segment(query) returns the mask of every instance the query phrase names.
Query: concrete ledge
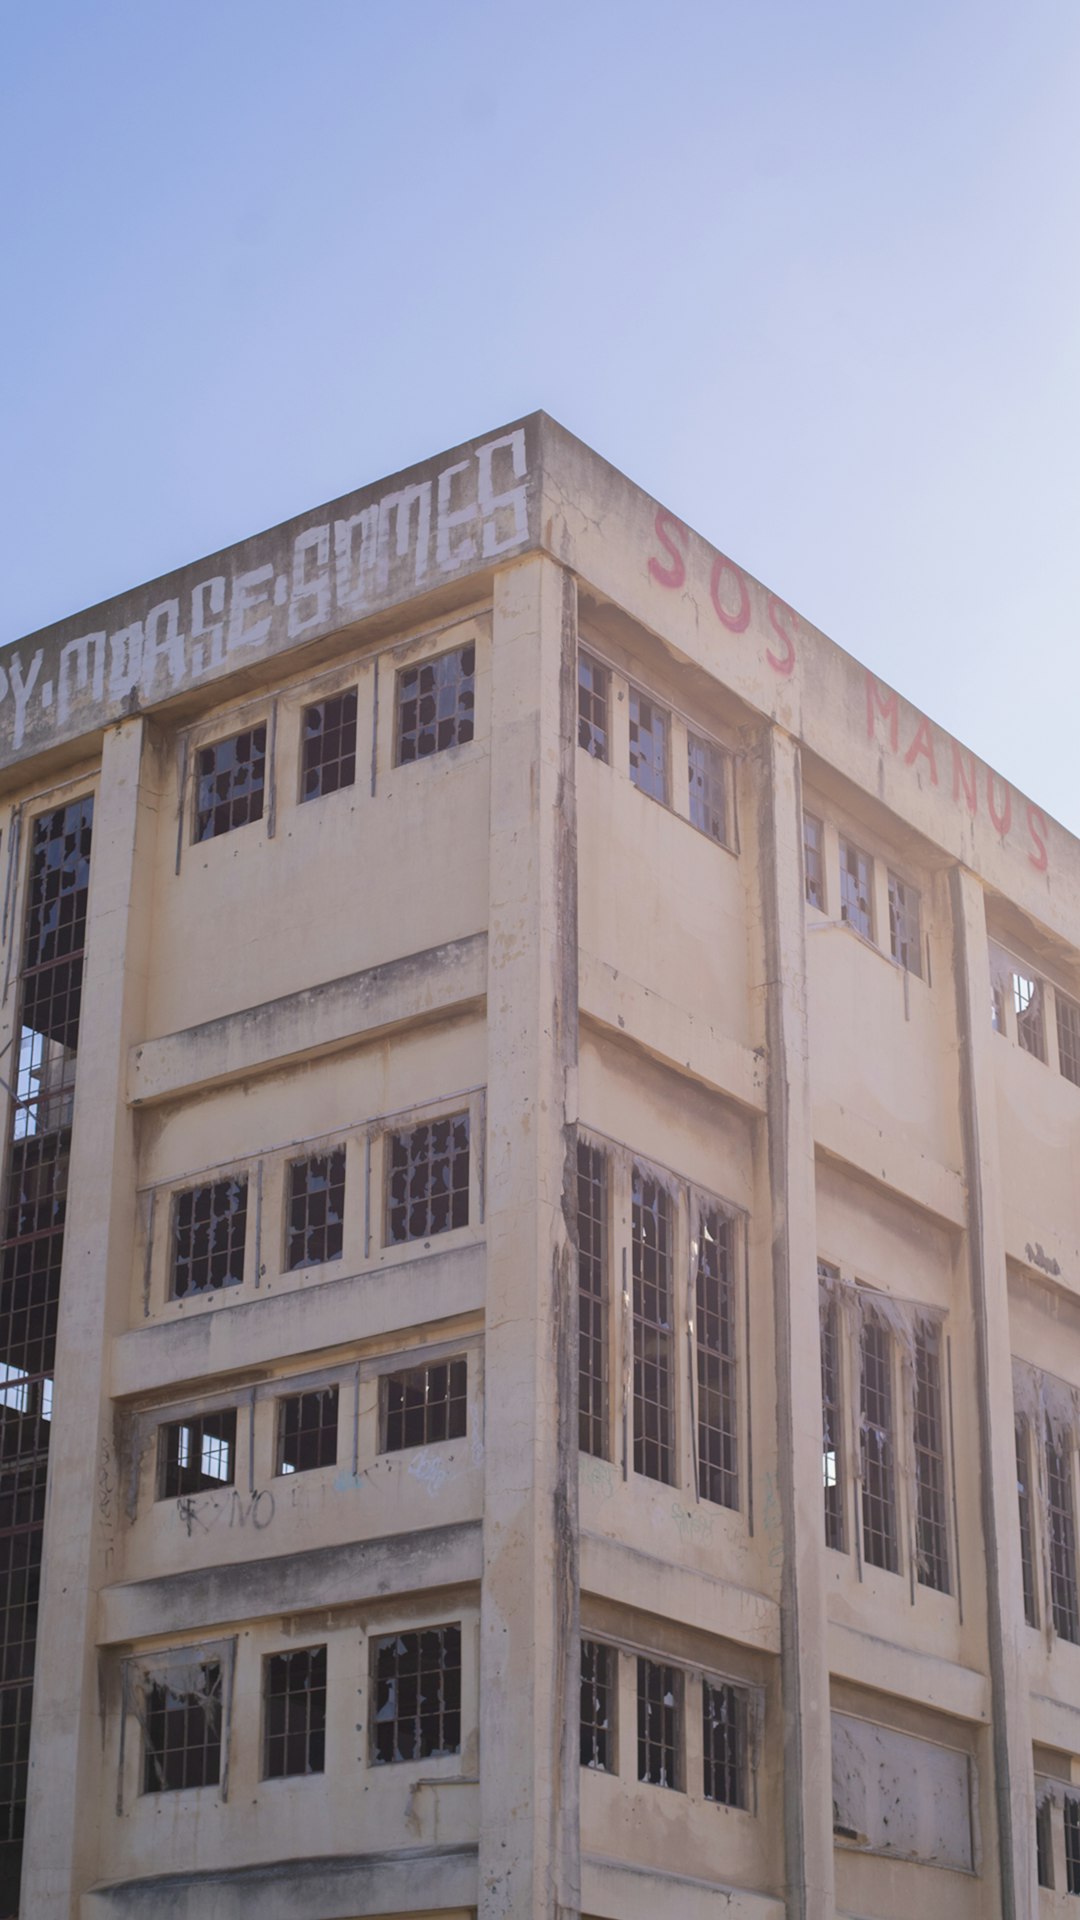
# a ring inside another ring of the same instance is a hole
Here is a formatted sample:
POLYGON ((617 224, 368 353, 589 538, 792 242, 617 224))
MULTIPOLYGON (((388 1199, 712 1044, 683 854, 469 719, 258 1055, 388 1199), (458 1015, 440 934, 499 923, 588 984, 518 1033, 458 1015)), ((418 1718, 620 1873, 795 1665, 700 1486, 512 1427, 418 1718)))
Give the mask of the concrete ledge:
POLYGON ((873 1690, 916 1702, 973 1723, 988 1724, 990 1719, 990 1683, 988 1675, 831 1621, 828 1627, 828 1656, 831 1675, 873 1690))
POLYGON ((783 1920, 785 1905, 783 1898, 764 1892, 631 1865, 583 1852, 581 1862, 582 1912, 601 1920, 657 1920, 657 1916, 677 1913, 680 1920, 715 1920, 722 1901, 724 1920, 783 1920))
POLYGON ((667 1001, 623 971, 583 950, 579 951, 579 990, 582 1017, 640 1047, 660 1062, 756 1112, 765 1112, 764 1065, 754 1051, 720 1030, 697 1019, 672 1002, 667 1001))
POLYGON ((283 1861, 243 1867, 126 1880, 96 1887, 81 1896, 81 1920, 250 1920, 358 1920, 364 1916, 408 1911, 417 1920, 464 1920, 477 1901, 477 1857, 475 1845, 457 1845, 283 1861))
POLYGON ((631 1592, 637 1608, 765 1652, 780 1652, 780 1612, 774 1600, 724 1579, 670 1564, 615 1540, 582 1530, 581 1539, 581 1590, 622 1603, 631 1592))
POLYGON ((817 1151, 877 1185, 893 1191, 949 1227, 962 1230, 966 1225, 964 1180, 961 1173, 908 1147, 902 1140, 888 1134, 853 1112, 828 1103, 814 1103, 813 1128, 817 1151))
POLYGON ((130 1050, 127 1095, 131 1105, 144 1106, 236 1078, 269 1071, 297 1057, 309 1059, 338 1050, 361 1039, 371 1040, 405 1023, 412 1025, 481 1005, 486 989, 486 932, 478 933, 155 1039, 148 1039, 130 1050))

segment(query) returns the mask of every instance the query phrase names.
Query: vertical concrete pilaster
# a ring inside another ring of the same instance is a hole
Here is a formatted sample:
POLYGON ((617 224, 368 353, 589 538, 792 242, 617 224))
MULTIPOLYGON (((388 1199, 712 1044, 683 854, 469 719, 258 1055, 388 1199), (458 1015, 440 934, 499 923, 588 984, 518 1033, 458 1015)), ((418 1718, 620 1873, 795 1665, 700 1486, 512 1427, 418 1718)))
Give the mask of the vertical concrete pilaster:
POLYGON ((126 1098, 127 1049, 138 1033, 145 993, 150 870, 156 820, 156 795, 143 789, 145 721, 134 717, 106 731, 94 816, 87 933, 63 1256, 35 1684, 21 1914, 39 1920, 73 1920, 80 1890, 95 1877, 96 1812, 85 1798, 99 1780, 102 1738, 97 1679, 97 1596, 111 1576, 112 1540, 121 1520, 109 1398, 109 1340, 126 1320, 133 1254, 135 1169, 134 1126, 126 1098))
POLYGON ((577 1044, 577 978, 575 776, 576 590, 572 577, 548 559, 530 558, 496 576, 492 662, 488 970, 488 1080, 485 1484, 483 1586, 481 1599, 479 1920, 555 1920, 578 1912, 578 1757, 576 1731, 579 1648, 577 1540, 576 1295, 567 1201, 572 1192, 577 1044))

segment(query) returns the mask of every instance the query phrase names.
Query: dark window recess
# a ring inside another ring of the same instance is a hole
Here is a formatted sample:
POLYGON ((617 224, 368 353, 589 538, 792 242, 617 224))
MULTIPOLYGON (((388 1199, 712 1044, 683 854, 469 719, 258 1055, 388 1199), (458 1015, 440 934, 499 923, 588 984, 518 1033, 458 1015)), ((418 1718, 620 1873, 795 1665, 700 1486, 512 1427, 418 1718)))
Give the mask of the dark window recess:
POLYGON ((276 1473, 280 1475, 307 1471, 336 1463, 338 1426, 339 1389, 334 1385, 279 1399, 276 1473))
POLYGON ((584 1452, 604 1459, 609 1455, 608 1431, 607 1230, 607 1162, 603 1151, 579 1139, 577 1147, 577 1215, 579 1319, 579 1448, 584 1452))
POLYGON ((612 1647, 583 1638, 581 1644, 580 1756, 582 1765, 596 1771, 611 1772, 615 1771, 614 1718, 617 1685, 617 1652, 612 1647))
POLYGON ((143 1792, 152 1793, 219 1784, 220 1774, 222 1702, 222 1669, 218 1662, 196 1662, 191 1672, 182 1676, 189 1684, 181 1686, 177 1675, 146 1676, 145 1693, 143 1792), (197 1673, 201 1678, 197 1686, 189 1685, 197 1673))
POLYGON ((733 1223, 715 1207, 700 1211, 697 1251, 696 1296, 698 1454, 701 1492, 705 1498, 735 1510, 739 1504, 739 1484, 733 1223))
POLYGON ((1080 1007, 1057 989, 1055 995, 1060 1073, 1075 1084, 1080 1085, 1080 1007))
MULTIPOLYGON (((822 1291, 820 1314, 822 1399, 822 1466, 825 1536, 827 1546, 838 1551, 846 1551, 842 1439, 843 1432, 840 1378, 840 1321, 838 1300, 826 1291, 822 1291)), ((819 1278, 832 1277, 832 1270, 819 1264, 819 1278)))
POLYGON ((1030 1441, 1028 1422, 1022 1418, 1016 1418, 1015 1426, 1016 1464, 1024 1612, 1027 1624, 1037 1628, 1039 1621, 1035 1569, 1030 1441))
POLYGON ((421 1239, 469 1224, 469 1114, 463 1113, 423 1124, 389 1137, 389 1236, 392 1243, 421 1239))
POLYGON ((355 784, 357 731, 357 688, 352 688, 340 695, 328 698, 304 709, 302 720, 301 802, 323 796, 355 784))
POLYGON ((157 1494, 158 1499, 177 1498, 224 1486, 232 1486, 235 1477, 236 1409, 232 1408, 183 1421, 164 1424, 158 1427, 157 1494))
POLYGON ((1052 1801, 1048 1793, 1036 1805, 1036 1848, 1037 1882, 1040 1887, 1052 1890, 1054 1886, 1052 1829, 1052 1801))
POLYGON ((891 956, 907 971, 922 978, 920 896, 916 889, 889 871, 888 887, 891 956))
POLYGON ((666 712, 631 686, 629 698, 629 770, 631 781, 642 791, 664 804, 667 800, 667 756, 668 722, 666 712))
POLYGON ((892 1341, 887 1329, 864 1305, 861 1341, 861 1421, 863 1537, 864 1561, 894 1573, 898 1570, 898 1558, 895 1489, 895 1453, 892 1378, 892 1341))
POLYGON ((339 1147, 328 1153, 292 1163, 289 1168, 288 1224, 286 1258, 289 1271, 340 1259, 343 1249, 346 1158, 345 1147, 339 1147))
POLYGON ((474 736, 475 648, 470 645, 401 670, 397 677, 397 762, 401 764, 421 759, 442 750, 471 741, 474 736))
POLYGON ((371 1756, 376 1764, 424 1759, 460 1751, 461 1641, 460 1625, 456 1623, 377 1639, 374 1652, 375 1706, 371 1756))
POLYGON ((671 1485, 674 1479, 674 1393, 672 1299, 672 1207, 669 1193, 654 1179, 635 1166, 632 1185, 633 1348, 633 1462, 635 1472, 671 1485))
POLYGON ((692 824, 721 845, 730 845, 727 790, 729 757, 724 749, 714 742, 691 733, 688 737, 689 815, 692 824))
POLYGON ((941 1377, 941 1331, 935 1323, 924 1321, 916 1327, 914 1347, 914 1440, 917 1494, 916 1567, 919 1583, 944 1593, 950 1592, 946 1488, 945 1442, 941 1377))
POLYGON ((810 813, 804 813, 804 869, 806 902, 824 911, 826 902, 824 868, 824 830, 822 821, 810 813))
POLYGON ((671 1667, 638 1656, 637 1665, 638 1777, 640 1781, 673 1789, 681 1789, 680 1734, 681 1674, 671 1667))
POLYGON ((869 939, 873 938, 872 886, 872 862, 867 854, 848 841, 841 839, 839 843, 841 894, 841 919, 869 939))
POLYGON ((1011 976, 1013 1004, 1016 1021, 1018 1043, 1022 1049, 1042 1062, 1046 1063, 1046 1047, 1044 1017, 1044 991, 1041 979, 1014 971, 1011 976))
POLYGON ((324 1772, 327 1681, 326 1646, 319 1646, 273 1655, 264 1661, 264 1778, 280 1778, 324 1772))
POLYGON ((1072 1436, 1063 1432, 1059 1444, 1048 1421, 1046 1432, 1047 1508, 1053 1625, 1060 1637, 1074 1643, 1080 1641, 1080 1617, 1078 1609, 1075 1516, 1072 1486, 1072 1436))
POLYGON ((182 1192, 175 1197, 172 1297, 179 1299, 243 1283, 248 1186, 247 1178, 232 1178, 182 1192))
POLYGON ((266 725, 262 725, 196 750, 196 802, 195 841, 203 842, 263 817, 266 764, 266 725))
POLYGON ((704 1798, 721 1804, 746 1810, 749 1804, 749 1696, 746 1689, 730 1684, 704 1680, 703 1688, 704 1798))
POLYGON ((607 669, 591 656, 583 652, 578 655, 578 743, 589 755, 606 763, 609 759, 609 695, 610 677, 607 669))
POLYGON ((467 1414, 467 1362, 464 1357, 445 1362, 426 1365, 384 1376, 381 1383, 383 1410, 383 1451, 392 1452, 460 1438, 466 1434, 467 1414))
POLYGON ((1064 1831, 1065 1847, 1066 1891, 1072 1895, 1080 1894, 1080 1798, 1072 1794, 1064 1793, 1064 1831))

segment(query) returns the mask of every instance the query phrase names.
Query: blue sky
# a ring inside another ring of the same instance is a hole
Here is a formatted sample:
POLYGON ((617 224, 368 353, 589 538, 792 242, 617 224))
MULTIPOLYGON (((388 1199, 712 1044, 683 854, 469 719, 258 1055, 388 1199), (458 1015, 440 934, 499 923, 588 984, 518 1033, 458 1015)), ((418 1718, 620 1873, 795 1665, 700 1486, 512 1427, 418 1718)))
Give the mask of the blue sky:
POLYGON ((0 68, 0 198, 6 295, 0 315, 2 642, 541 405, 1079 832, 1080 572, 1080 11, 1073 0, 924 4, 602 0, 437 4, 432 0, 183 0, 8 3, 0 68))

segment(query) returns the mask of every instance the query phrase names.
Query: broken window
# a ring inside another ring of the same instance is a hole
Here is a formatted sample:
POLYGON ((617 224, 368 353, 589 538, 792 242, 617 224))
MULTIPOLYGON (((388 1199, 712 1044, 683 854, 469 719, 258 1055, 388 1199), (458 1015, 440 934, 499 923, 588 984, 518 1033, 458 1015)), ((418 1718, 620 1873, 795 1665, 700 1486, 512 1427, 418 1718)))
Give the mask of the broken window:
POLYGON ((746 1809, 749 1805, 749 1694, 747 1689, 728 1683, 703 1680, 704 1797, 719 1804, 746 1809))
POLYGON ((196 791, 195 842, 203 842, 262 818, 266 772, 266 725, 261 725, 198 749, 196 755, 196 791))
POLYGON ((890 933, 890 949, 892 957, 907 971, 922 978, 920 895, 915 888, 890 871, 888 875, 888 890, 890 933))
POLYGON ((186 1672, 178 1660, 159 1675, 147 1673, 144 1683, 143 1793, 153 1793, 219 1784, 221 1759, 222 1667, 218 1661, 194 1661, 186 1672))
POLYGON ((577 1218, 579 1318, 579 1448, 584 1452, 603 1459, 609 1456, 608 1424, 607 1229, 607 1159, 601 1150, 580 1139, 577 1145, 577 1218))
POLYGON ((1039 1624, 1035 1567, 1030 1446, 1030 1433, 1028 1421, 1021 1416, 1015 1419, 1016 1464, 1024 1612, 1027 1624, 1036 1628, 1039 1624))
POLYGON ((917 1576, 921 1584, 942 1592, 950 1592, 948 1553, 945 1447, 941 1376, 940 1331, 935 1322, 923 1321, 916 1325, 914 1341, 914 1436, 917 1498, 916 1530, 917 1576))
POLYGON ((389 1137, 389 1237, 392 1244, 421 1239, 469 1224, 469 1150, 470 1120, 467 1112, 424 1123, 389 1137))
POLYGON ((1064 1831, 1065 1847, 1066 1891, 1072 1895, 1080 1894, 1080 1798, 1067 1792, 1064 1795, 1064 1831))
POLYGON ((725 750, 713 741, 688 732, 689 816, 692 824, 720 844, 729 845, 727 788, 729 757, 725 750))
POLYGON ((275 1472, 280 1475, 309 1471, 336 1463, 337 1453, 339 1390, 336 1385, 284 1397, 277 1402, 277 1443, 275 1472))
POLYGON ((1080 1006, 1062 993, 1059 989, 1055 989, 1055 1001, 1060 1073, 1075 1084, 1080 1085, 1080 1006))
POLYGON ((467 1360, 462 1357, 445 1362, 429 1364, 383 1376, 380 1385, 382 1408, 383 1452, 392 1452, 460 1438, 466 1434, 467 1414, 467 1360))
POLYGON ((1072 1435, 1065 1431, 1057 1441, 1049 1418, 1046 1425, 1047 1518, 1049 1535, 1050 1586, 1054 1629, 1060 1637, 1074 1643, 1080 1641, 1080 1607, 1078 1603, 1075 1516, 1072 1480, 1072 1435))
POLYGON ((331 697, 305 708, 302 718, 301 802, 320 797, 354 784, 356 771, 357 717, 357 689, 353 687, 340 695, 331 697))
POLYGON ((607 668, 586 652, 578 652, 578 745, 593 757, 605 763, 609 761, 609 700, 610 676, 607 668))
POLYGON ((456 1753, 460 1750, 461 1654, 461 1625, 456 1623, 379 1638, 374 1644, 374 1682, 375 1704, 371 1757, 376 1764, 415 1760, 456 1753))
POLYGON ((583 1637, 581 1644, 581 1684, 580 1731, 581 1765, 596 1771, 612 1772, 616 1770, 614 1735, 615 1704, 617 1691, 617 1651, 610 1646, 583 1637))
POLYGON ((682 1675, 675 1668, 639 1656, 637 1663, 638 1779, 643 1782, 673 1789, 681 1789, 681 1703, 682 1675))
MULTIPOLYGON (((827 1546, 838 1551, 846 1551, 843 1472, 840 1352, 840 1308, 837 1298, 822 1288, 820 1312, 822 1399, 822 1461, 825 1537, 827 1546)), ((835 1278, 833 1270, 819 1263, 819 1278, 835 1278)))
POLYGON ((1020 1048, 1045 1063, 1046 1051, 1043 1004, 1043 982, 1036 977, 1023 974, 1014 970, 1012 974, 1012 993, 1018 1040, 1020 1048))
POLYGON ((159 1426, 157 1452, 157 1499, 177 1498, 233 1484, 237 1417, 235 1407, 159 1426))
POLYGON ((804 812, 803 821, 804 881, 806 902, 821 910, 825 910, 826 901, 824 859, 824 828, 821 819, 808 812, 804 812))
POLYGON ((324 1772, 327 1686, 327 1653, 325 1645, 276 1654, 264 1660, 264 1778, 283 1778, 324 1772))
POLYGON ((739 1506, 733 1222, 716 1208, 701 1208, 698 1220, 696 1288, 697 1383, 698 1395, 697 1421, 700 1485, 702 1496, 732 1509, 739 1506))
POLYGON ((668 717, 665 711, 632 686, 629 692, 629 769, 631 781, 643 792, 663 803, 667 803, 668 717))
POLYGON ((399 670, 397 680, 396 764, 412 762, 454 746, 470 742, 474 737, 475 646, 469 645, 399 670))
POLYGON ((246 1177, 232 1177, 175 1195, 171 1297, 184 1298, 243 1283, 248 1185, 246 1177))
POLYGON ((675 1479, 672 1293, 673 1230, 671 1197, 663 1186, 637 1166, 633 1167, 632 1196, 634 1471, 671 1485, 675 1479))
POLYGON ((893 1418, 892 1341, 886 1325, 864 1306, 861 1333, 861 1453, 863 1532, 863 1552, 866 1563, 894 1573, 898 1570, 895 1482, 895 1447, 893 1418))
POLYGON ((344 1146, 291 1164, 288 1171, 288 1214, 286 1264, 290 1271, 340 1258, 343 1250, 346 1155, 344 1146))
POLYGON ((1036 1850, 1037 1882, 1040 1887, 1052 1890, 1054 1886, 1052 1816, 1052 1800, 1049 1792, 1045 1792, 1036 1804, 1036 1850))
POLYGON ((873 940, 872 883, 872 860, 864 851, 842 837, 839 842, 841 894, 841 919, 868 939, 873 940))

